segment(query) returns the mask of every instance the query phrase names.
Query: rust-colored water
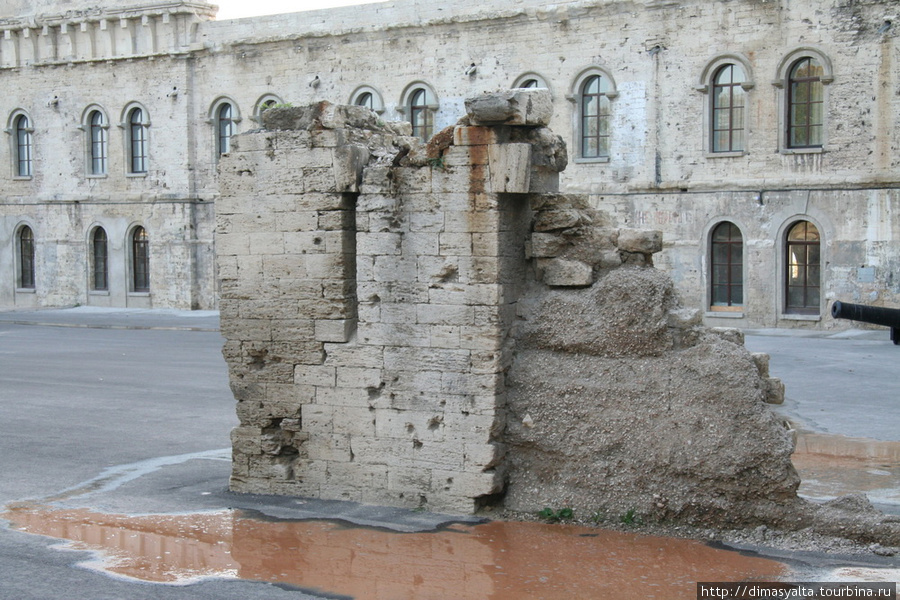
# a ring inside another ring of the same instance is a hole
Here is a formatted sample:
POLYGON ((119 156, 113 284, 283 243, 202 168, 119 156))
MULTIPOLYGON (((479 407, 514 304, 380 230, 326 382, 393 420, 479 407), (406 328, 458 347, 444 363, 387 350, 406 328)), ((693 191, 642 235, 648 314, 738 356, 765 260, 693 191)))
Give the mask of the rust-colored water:
POLYGON ((183 515, 128 516, 27 505, 8 509, 1 517, 20 530, 71 541, 72 548, 95 551, 101 556, 100 568, 116 575, 155 582, 184 583, 210 576, 277 582, 360 599, 507 599, 601 598, 610 600, 647 599, 695 599, 697 581, 774 580, 790 574, 783 564, 714 548, 695 541, 646 536, 569 525, 498 521, 475 525, 456 524, 446 529, 427 533, 397 533, 320 521, 268 521, 237 511, 183 515))

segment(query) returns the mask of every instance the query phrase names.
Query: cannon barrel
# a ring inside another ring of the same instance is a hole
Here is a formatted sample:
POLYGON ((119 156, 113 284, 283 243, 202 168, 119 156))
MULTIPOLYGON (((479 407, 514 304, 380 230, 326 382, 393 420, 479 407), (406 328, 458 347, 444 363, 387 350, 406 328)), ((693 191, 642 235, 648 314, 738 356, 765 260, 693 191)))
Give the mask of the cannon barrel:
POLYGON ((847 303, 835 301, 831 309, 832 317, 857 321, 884 326, 891 328, 891 339, 895 345, 900 345, 900 309, 895 309, 880 307, 847 303))

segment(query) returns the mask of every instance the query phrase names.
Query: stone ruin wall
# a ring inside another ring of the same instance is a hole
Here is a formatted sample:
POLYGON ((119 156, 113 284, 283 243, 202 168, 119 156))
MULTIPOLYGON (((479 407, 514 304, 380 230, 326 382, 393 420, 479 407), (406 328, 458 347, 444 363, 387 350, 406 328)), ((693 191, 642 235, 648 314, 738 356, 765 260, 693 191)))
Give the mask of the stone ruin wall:
POLYGON ((496 502, 520 511, 567 505, 582 511, 636 510, 657 518, 766 520, 764 507, 795 504, 798 478, 790 462, 790 434, 764 403, 779 400, 781 384, 768 378, 766 359, 746 352, 738 332, 717 332, 699 326, 699 314, 679 308, 670 278, 652 268, 652 255, 663 246, 659 232, 613 228, 582 197, 558 194, 558 174, 568 162, 564 142, 545 127, 552 109, 546 91, 515 91, 467 100, 469 115, 424 146, 410 136, 409 124, 384 124, 365 108, 321 104, 267 111, 266 129, 241 135, 220 165, 222 197, 217 204, 217 237, 224 349, 241 424, 233 430, 233 491, 286 494, 465 514, 496 502))

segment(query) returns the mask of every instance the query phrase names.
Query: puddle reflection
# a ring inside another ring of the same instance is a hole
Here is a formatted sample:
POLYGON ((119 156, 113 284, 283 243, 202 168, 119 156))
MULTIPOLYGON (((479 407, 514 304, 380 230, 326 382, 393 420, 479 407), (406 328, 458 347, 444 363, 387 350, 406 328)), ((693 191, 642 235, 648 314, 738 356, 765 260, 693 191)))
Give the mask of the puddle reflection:
POLYGON ((889 505, 900 505, 900 443, 824 434, 801 434, 798 439, 796 451, 791 458, 801 477, 800 494, 805 497, 818 500, 828 500, 845 494, 864 493, 874 502, 889 505))
POLYGON ((788 568, 781 563, 716 549, 695 541, 646 536, 567 525, 501 521, 475 525, 456 524, 441 531, 422 533, 396 533, 323 521, 267 521, 241 511, 180 515, 125 516, 25 505, 1 514, 15 529, 71 541, 67 547, 98 552, 102 565, 91 565, 118 576, 163 583, 187 583, 210 576, 275 582, 360 599, 490 599, 602 598, 611 599, 652 598, 695 599, 697 581, 771 580, 789 576, 788 568))

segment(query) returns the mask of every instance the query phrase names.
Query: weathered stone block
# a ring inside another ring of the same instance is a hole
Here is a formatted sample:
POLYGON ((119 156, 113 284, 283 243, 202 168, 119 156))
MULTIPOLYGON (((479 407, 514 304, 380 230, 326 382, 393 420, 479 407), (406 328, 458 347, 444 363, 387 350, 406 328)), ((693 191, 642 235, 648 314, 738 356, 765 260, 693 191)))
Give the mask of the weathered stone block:
POLYGON ((593 270, 591 266, 580 261, 557 258, 553 259, 545 260, 540 261, 540 267, 543 272, 543 280, 547 285, 557 287, 582 287, 591 285, 593 282, 593 270))
POLYGON ((627 229, 619 229, 618 240, 618 248, 623 251, 649 255, 660 252, 663 246, 662 232, 657 230, 649 230, 627 229))
POLYGON ((322 342, 347 342, 355 329, 356 323, 356 319, 321 319, 315 321, 315 340, 322 342))
POLYGON ((516 144, 495 144, 488 147, 491 183, 490 189, 495 193, 528 193, 530 188, 531 174, 531 157, 532 145, 518 143, 516 144))
POLYGON ((294 383, 299 385, 320 386, 334 386, 336 381, 336 370, 334 366, 316 365, 297 365, 294 371, 294 383))
MULTIPOLYGON (((367 407, 342 407, 341 410, 335 411, 332 416, 332 431, 336 434, 342 434, 350 436, 363 436, 370 437, 376 435, 376 424, 375 413, 367 407)), ((369 460, 371 457, 360 457, 359 460, 364 461, 369 460)))
POLYGON ((534 232, 531 237, 530 253, 532 257, 542 258, 557 257, 568 244, 566 238, 556 234, 534 232))
MULTIPOLYGON (((350 451, 349 436, 344 434, 338 434, 318 433, 311 430, 308 445, 308 455, 310 460, 319 460, 340 463, 349 463, 352 459, 352 455, 350 451)), ((330 427, 333 422, 333 414, 329 418, 328 426, 330 427)), ((329 469, 333 466, 329 463, 329 469)))
POLYGON ((549 124, 553 113, 552 98, 548 90, 534 89, 518 89, 508 91, 484 94, 478 97, 466 99, 465 103, 468 116, 473 125, 514 125, 545 126, 549 124))
POLYGON ((369 158, 369 152, 365 147, 358 145, 343 145, 334 149, 333 162, 333 169, 336 192, 358 192, 361 183, 363 169, 369 158))
POLYGON ((231 441, 234 452, 246 455, 259 455, 262 451, 260 445, 263 430, 261 427, 245 426, 239 426, 231 430, 231 441))
POLYGON ((471 306, 461 305, 451 305, 428 304, 416 306, 416 322, 428 324, 465 326, 474 324, 474 310, 471 306))
POLYGON ((337 376, 336 385, 340 388, 365 388, 378 389, 383 385, 381 369, 375 368, 347 367, 337 370, 337 376))
POLYGON ((574 228, 590 224, 590 219, 583 211, 575 209, 559 208, 561 209, 542 210, 535 216, 534 232, 543 232, 574 228))

